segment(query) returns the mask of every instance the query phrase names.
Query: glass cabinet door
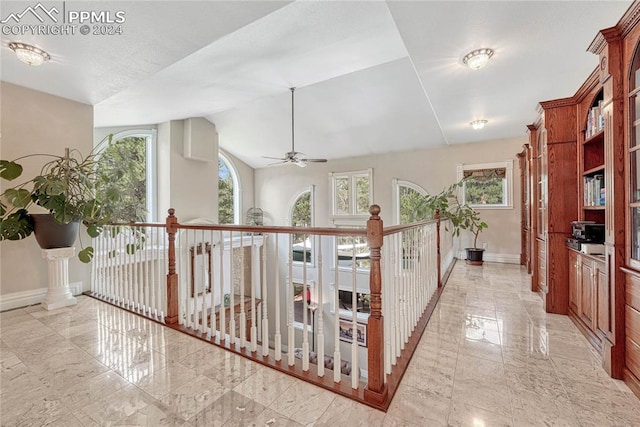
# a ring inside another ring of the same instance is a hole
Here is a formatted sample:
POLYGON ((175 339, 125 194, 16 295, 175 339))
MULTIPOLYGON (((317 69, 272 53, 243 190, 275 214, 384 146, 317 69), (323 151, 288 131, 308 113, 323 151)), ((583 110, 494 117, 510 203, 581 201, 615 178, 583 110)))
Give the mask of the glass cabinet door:
POLYGON ((631 125, 629 143, 629 162, 628 166, 629 176, 629 224, 630 228, 629 239, 629 252, 631 260, 640 265, 640 47, 636 47, 635 58, 631 65, 629 101, 631 125))
POLYGON ((538 237, 544 239, 547 225, 546 220, 547 188, 547 173, 546 156, 545 131, 543 128, 539 133, 537 143, 537 175, 537 231, 538 237))

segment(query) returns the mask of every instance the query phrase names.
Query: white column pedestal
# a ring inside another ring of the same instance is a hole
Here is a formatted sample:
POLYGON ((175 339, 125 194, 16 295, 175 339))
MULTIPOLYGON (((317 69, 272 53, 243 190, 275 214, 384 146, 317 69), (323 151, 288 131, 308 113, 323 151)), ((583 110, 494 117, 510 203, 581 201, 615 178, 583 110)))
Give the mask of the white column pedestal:
POLYGON ((42 249, 42 255, 48 262, 48 272, 49 280, 47 294, 45 300, 41 305, 47 310, 51 310, 76 304, 77 300, 71 293, 69 285, 68 264, 69 258, 75 256, 75 247, 65 247, 67 248, 47 249, 42 249))

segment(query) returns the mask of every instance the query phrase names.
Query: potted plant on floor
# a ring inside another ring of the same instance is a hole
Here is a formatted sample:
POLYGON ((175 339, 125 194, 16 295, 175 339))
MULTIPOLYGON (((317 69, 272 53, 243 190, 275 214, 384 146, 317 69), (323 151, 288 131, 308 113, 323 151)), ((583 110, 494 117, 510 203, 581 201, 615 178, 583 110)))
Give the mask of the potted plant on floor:
MULTIPOLYGON (((26 238, 34 232, 39 245, 44 249, 48 249, 72 246, 76 240, 80 222, 84 225, 90 238, 97 237, 104 226, 112 221, 112 215, 116 211, 120 196, 117 185, 119 171, 112 169, 113 178, 109 184, 105 184, 105 179, 99 180, 99 166, 101 161, 95 150, 85 157, 77 150, 66 149, 64 156, 45 154, 30 154, 11 161, 0 159, 0 178, 11 182, 22 175, 23 168, 19 161, 31 157, 43 157, 48 158, 38 175, 13 187, 5 189, 0 198, 0 240, 18 240, 26 238), (29 212, 34 205, 42 207, 46 213, 40 214, 29 212)), ((90 245, 83 246, 82 250, 77 255, 82 262, 91 262, 94 250, 90 245)), ((111 144, 112 134, 105 139, 111 144)))
POLYGON ((427 195, 420 207, 419 215, 422 217, 433 217, 438 211, 442 220, 451 220, 451 231, 454 236, 458 237, 461 230, 468 230, 473 236, 473 247, 466 248, 467 258, 468 263, 474 265, 482 265, 484 248, 477 248, 477 242, 479 234, 489 226, 483 221, 482 221, 477 211, 467 204, 461 204, 458 195, 459 191, 458 189, 463 187, 464 179, 453 184, 441 192, 435 195, 427 195))

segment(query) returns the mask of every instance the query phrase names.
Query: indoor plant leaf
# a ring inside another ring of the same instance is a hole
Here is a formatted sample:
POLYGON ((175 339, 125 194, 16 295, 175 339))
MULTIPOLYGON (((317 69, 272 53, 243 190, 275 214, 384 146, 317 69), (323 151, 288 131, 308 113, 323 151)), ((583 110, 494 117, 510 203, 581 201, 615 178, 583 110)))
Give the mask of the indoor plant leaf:
POLYGON ((24 208, 19 210, 9 215, 0 221, 0 240, 19 240, 27 237, 33 232, 33 221, 31 217, 24 208))
POLYGON ((94 250, 93 247, 86 247, 79 252, 78 255, 79 260, 84 263, 90 263, 92 259, 94 254, 94 250))
POLYGON ((31 201, 31 192, 25 189, 21 188, 22 189, 7 189, 4 194, 6 197, 8 202, 17 208, 24 208, 28 206, 31 201))
POLYGON ((102 230, 97 224, 90 224, 87 228, 87 232, 90 237, 95 238, 99 236, 102 230))
POLYGON ((4 179, 9 181, 13 180, 21 175, 24 168, 19 164, 13 161, 0 160, 0 177, 4 179))

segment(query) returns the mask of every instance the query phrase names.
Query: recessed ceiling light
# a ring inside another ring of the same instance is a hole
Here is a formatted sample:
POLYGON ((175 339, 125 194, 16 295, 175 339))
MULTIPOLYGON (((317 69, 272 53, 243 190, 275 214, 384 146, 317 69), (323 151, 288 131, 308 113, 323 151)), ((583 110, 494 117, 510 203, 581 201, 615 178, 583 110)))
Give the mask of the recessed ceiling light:
POLYGON ((15 42, 9 42, 9 48, 14 51, 19 60, 27 64, 34 66, 38 66, 50 59, 50 55, 45 51, 39 48, 25 43, 15 42))
POLYGON ((482 48, 473 51, 467 54, 463 59, 463 63, 473 70, 477 70, 482 68, 488 63, 489 59, 493 56, 494 52, 491 48, 482 48))
POLYGON ((488 122, 488 121, 483 119, 481 120, 475 120, 470 122, 470 124, 474 130, 478 130, 483 129, 488 122))

